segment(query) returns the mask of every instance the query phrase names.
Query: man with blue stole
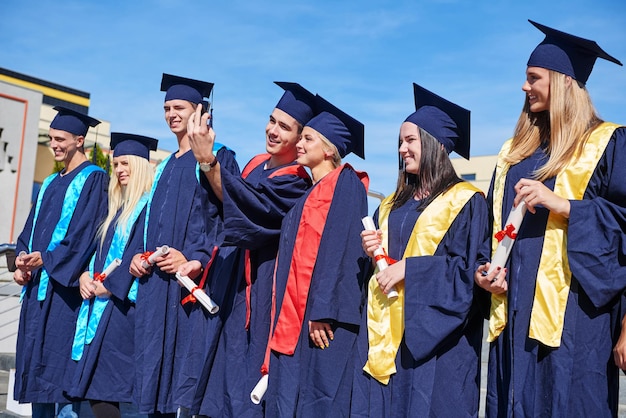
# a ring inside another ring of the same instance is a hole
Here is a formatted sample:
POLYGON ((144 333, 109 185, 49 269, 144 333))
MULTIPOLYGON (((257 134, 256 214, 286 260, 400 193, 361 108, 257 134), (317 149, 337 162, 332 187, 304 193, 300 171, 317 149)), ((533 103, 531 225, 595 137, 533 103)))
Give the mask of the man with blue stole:
POLYGON ((89 162, 84 151, 85 136, 90 126, 95 127, 99 121, 84 114, 67 108, 56 106, 57 114, 51 123, 48 135, 55 162, 64 163, 64 170, 45 179, 22 232, 18 238, 16 250, 17 254, 14 281, 23 286, 22 301, 16 353, 16 380, 13 397, 20 402, 32 402, 33 417, 55 417, 55 403, 65 404, 58 416, 74 416, 62 387, 64 375, 73 371, 68 366, 76 319, 82 300, 78 287, 80 274, 84 271, 94 250, 96 230, 106 214, 108 175, 105 171, 89 162))
MULTIPOLYGON (((190 369, 187 353, 193 344, 191 312, 194 303, 180 304, 190 294, 178 284, 175 275, 181 265, 193 259, 204 267, 209 261, 222 225, 222 204, 215 194, 199 184, 204 178, 190 148, 187 128, 188 120, 199 104, 206 105, 204 98, 208 98, 214 84, 163 73, 161 90, 166 92, 164 103, 165 119, 170 129, 176 136, 179 148, 157 167, 150 197, 147 204, 144 228, 143 246, 138 248, 131 264, 131 271, 139 280, 136 308, 136 377, 134 391, 135 400, 140 412, 156 416, 175 416, 180 405, 176 403, 182 391, 193 392, 197 379, 182 372, 190 369), (168 245, 170 249, 168 253, 157 258, 154 266, 146 268, 142 266, 146 253, 164 245, 168 245)), ((239 171, 233 152, 221 145, 215 152, 223 169, 237 175, 239 171)))
MULTIPOLYGON (((263 416, 263 405, 255 405, 250 400, 250 391, 257 382, 269 333, 273 274, 282 220, 286 213, 311 185, 310 178, 304 169, 296 164, 296 147, 303 127, 316 113, 314 95, 296 83, 277 82, 285 91, 270 115, 266 130, 266 153, 253 157, 244 169, 241 176, 231 174, 220 168, 221 160, 204 173, 213 191, 222 195, 224 207, 224 245, 238 247, 243 253, 242 263, 233 271, 229 280, 234 294, 220 338, 205 390, 198 393, 195 411, 207 416, 238 417, 263 416)), ((210 152, 215 134, 202 122, 197 124, 191 141, 194 153, 200 163, 210 164, 216 162, 210 152)))
POLYGON ((134 359, 134 318, 137 287, 129 268, 135 247, 142 242, 145 211, 154 176, 154 169, 150 162, 150 151, 156 150, 158 141, 153 138, 128 133, 112 132, 110 148, 113 152, 112 173, 109 185, 109 208, 107 216, 98 231, 96 251, 89 264, 89 268, 80 277, 80 290, 84 300, 79 312, 72 350, 71 367, 75 368, 75 373, 66 375, 65 389, 70 397, 89 400, 95 418, 111 418, 120 417, 119 402, 133 402, 132 393, 135 374, 134 359))

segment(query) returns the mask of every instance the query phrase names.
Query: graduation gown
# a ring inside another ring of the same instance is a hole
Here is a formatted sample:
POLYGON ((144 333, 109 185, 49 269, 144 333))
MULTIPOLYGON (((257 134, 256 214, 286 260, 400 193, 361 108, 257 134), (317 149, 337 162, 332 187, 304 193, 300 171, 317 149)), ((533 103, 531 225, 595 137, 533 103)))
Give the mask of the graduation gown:
MULTIPOLYGON (((550 348, 529 337, 529 321, 534 299, 536 278, 543 246, 548 210, 539 207, 536 214, 527 213, 521 225, 515 244, 512 248, 508 266, 508 318, 506 327, 490 347, 486 411, 488 417, 514 416, 545 416, 558 417, 581 416, 608 417, 617 415, 618 397, 618 371, 614 363, 612 353, 614 329, 620 322, 617 302, 626 284, 626 270, 623 266, 624 248, 622 244, 626 223, 626 128, 618 128, 613 134, 589 181, 582 200, 570 200, 571 205, 567 239, 567 256, 572 274, 560 347, 550 348)), ((546 154, 541 147, 533 155, 510 168, 506 179, 502 209, 505 220, 515 196, 513 186, 522 178, 532 178, 532 172, 546 161, 546 154)), ((556 181, 552 178, 543 183, 552 190, 556 181)))
MULTIPOLYGON (((192 345, 198 343, 193 333, 191 314, 193 304, 181 305, 182 299, 188 296, 188 291, 180 286, 174 276, 166 273, 154 266, 150 274, 140 278, 136 304, 135 349, 136 375, 133 394, 140 413, 174 413, 180 405, 175 400, 185 398, 187 391, 195 392, 197 364, 188 364, 194 359, 187 356, 192 345)), ((210 258, 211 252, 221 228, 221 205, 216 196, 200 185, 196 159, 192 152, 188 151, 177 158, 174 153, 166 163, 158 180, 153 187, 152 201, 148 203, 147 212, 148 221, 145 233, 145 250, 154 251, 157 246, 167 245, 182 252, 187 260, 197 260, 205 266, 210 258)), ((217 155, 224 172, 236 165, 233 152, 222 147, 217 155)), ((144 252, 144 248, 137 248, 136 253, 144 252)))
POLYGON ((197 396, 198 412, 203 415, 226 417, 240 417, 263 416, 263 405, 254 405, 250 400, 250 392, 257 382, 269 335, 273 274, 282 220, 288 211, 310 186, 310 179, 304 170, 295 164, 266 170, 264 166, 270 155, 253 158, 244 170, 241 177, 222 173, 222 185, 224 209, 224 245, 240 247, 248 256, 249 275, 245 273, 245 259, 232 272, 230 281, 235 293, 232 301, 232 305, 221 334, 206 390, 197 396))
POLYGON ((367 215, 367 192, 360 178, 350 166, 335 169, 340 171, 338 177, 330 178, 332 173, 320 180, 290 211, 283 222, 276 272, 276 322, 281 315, 282 304, 291 270, 297 266, 297 272, 292 283, 298 288, 305 285, 307 273, 299 274, 309 265, 313 265, 304 316, 293 354, 283 354, 273 350, 270 357, 268 390, 265 396, 266 416, 277 417, 329 417, 348 416, 350 405, 353 371, 353 353, 360 322, 365 275, 369 270, 369 258, 362 249, 360 233, 363 229, 361 219, 367 215), (324 231, 318 241, 304 242, 305 249, 294 254, 294 248, 299 248, 299 239, 311 240, 304 229, 310 228, 314 218, 321 216, 320 200, 314 193, 328 181, 336 181, 334 195, 321 198, 332 199, 325 222, 311 228, 324 231), (322 321, 331 323, 334 338, 324 350, 320 349, 309 338, 309 321, 322 321), (303 211, 314 210, 313 215, 303 219, 303 211))
MULTIPOLYGON (((135 373, 134 360, 134 329, 135 303, 127 298, 135 278, 128 272, 133 255, 132 251, 124 253, 121 264, 103 281, 104 287, 112 293, 102 315, 95 335, 90 344, 86 344, 81 358, 74 367, 74 374, 66 376, 66 391, 69 396, 76 398, 114 402, 132 402, 132 390, 135 373)), ((98 240, 94 263, 94 273, 102 272, 108 267, 105 262, 114 237, 116 222, 122 211, 121 208, 107 230, 102 248, 98 240)), ((125 248, 135 248, 143 238, 144 208, 132 227, 125 248)), ((73 364, 75 360, 69 359, 73 364)))
MULTIPOLYGON (((208 376, 213 364, 221 331, 224 321, 231 309, 234 290, 230 283, 229 279, 234 270, 242 266, 242 254, 237 247, 223 246, 224 238, 223 226, 222 223, 217 231, 217 238, 213 245, 211 259, 206 266, 202 277, 197 279, 198 284, 220 309, 217 314, 211 314, 199 303, 193 303, 182 300, 185 305, 189 303, 190 331, 193 336, 193 343, 188 345, 187 350, 184 354, 185 366, 178 372, 179 390, 174 402, 189 411, 198 411, 201 398, 197 395, 207 390, 208 376)), ((226 167, 220 163, 222 176, 225 172, 234 175, 239 175, 239 167, 226 167)), ((201 176, 201 186, 210 191, 211 187, 206 178, 201 176)))
POLYGON ((95 248, 94 238, 98 227, 106 214, 107 202, 108 175, 102 170, 95 171, 88 176, 81 190, 65 236, 54 250, 47 251, 54 230, 60 219, 65 194, 73 179, 91 163, 85 162, 66 175, 59 175, 46 187, 36 221, 34 204, 24 228, 17 241, 16 252, 30 252, 28 246, 34 222, 35 226, 32 236, 32 251, 40 251, 49 279, 45 300, 39 302, 37 298, 42 269, 32 271, 31 280, 26 286, 21 308, 16 351, 16 379, 13 398, 21 402, 41 403, 68 402, 62 387, 65 372, 73 373, 68 367, 77 315, 82 301, 78 287, 78 279, 85 269, 95 248))
MULTIPOLYGON (((368 359, 368 332, 361 332, 358 337, 351 416, 358 417, 478 417, 480 378, 480 352, 484 319, 478 305, 485 298, 479 298, 480 290, 474 284, 473 273, 487 259, 480 251, 488 233, 488 213, 486 201, 482 195, 475 193, 465 205, 452 223, 432 256, 406 257, 405 280, 404 335, 395 359, 396 373, 391 376, 387 385, 383 385, 362 370, 368 359)), ((419 202, 410 199, 404 206, 392 211, 389 216, 389 254, 394 260, 402 258, 414 225, 420 215, 416 210, 419 202)), ((362 329, 367 330, 367 315, 364 309, 362 329)))

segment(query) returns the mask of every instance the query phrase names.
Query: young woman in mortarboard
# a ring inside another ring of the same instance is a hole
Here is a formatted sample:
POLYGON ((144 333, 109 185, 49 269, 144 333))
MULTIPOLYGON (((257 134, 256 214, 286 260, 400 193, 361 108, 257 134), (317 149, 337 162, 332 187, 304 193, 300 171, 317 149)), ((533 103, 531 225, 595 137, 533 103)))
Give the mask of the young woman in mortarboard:
POLYGON ((489 336, 490 348, 487 405, 487 416, 543 416, 560 417, 583 416, 608 417, 617 415, 618 395, 618 372, 612 356, 613 338, 619 298, 626 284, 626 271, 623 266, 624 248, 620 245, 626 225, 626 188, 623 181, 626 176, 626 128, 601 120, 593 106, 585 84, 598 57, 620 64, 618 60, 605 53, 596 43, 530 21, 547 36, 530 55, 522 89, 525 94, 524 106, 512 138, 501 148, 489 195, 493 217, 493 231, 501 230, 510 208, 524 201, 528 209, 513 245, 506 270, 506 280, 502 274, 492 284, 493 274, 482 276, 488 265, 480 266, 475 275, 476 283, 492 293, 489 336))
POLYGON ((352 355, 359 327, 363 296, 364 273, 369 262, 360 245, 361 218, 367 214, 367 189, 369 181, 367 174, 355 171, 349 164, 341 164, 341 159, 351 151, 363 159, 363 125, 317 95, 317 109, 322 112, 306 123, 297 146, 297 163, 310 169, 314 185, 294 206, 287 214, 282 224, 274 283, 275 295, 272 311, 272 329, 263 367, 257 377, 269 372, 268 389, 265 398, 265 417, 316 417, 347 416, 349 411, 353 370, 352 355))
POLYGON ((382 271, 376 270, 369 282, 367 308, 363 317, 356 359, 351 416, 360 417, 477 417, 479 406, 480 355, 483 320, 476 293, 485 293, 473 283, 473 272, 483 260, 479 252, 488 234, 488 210, 484 196, 480 191, 457 176, 448 155, 452 150, 469 159, 469 133, 470 112, 414 84, 416 111, 401 125, 399 143, 400 170, 396 192, 382 201, 375 215, 379 231, 362 231, 363 247, 371 257, 382 246, 391 259, 387 268, 382 271), (392 287, 399 293, 396 299, 387 297, 392 287))
POLYGON ((80 291, 84 301, 79 313, 72 350, 73 373, 66 377, 66 390, 69 396, 88 400, 96 417, 108 418, 121 417, 119 402, 132 402, 132 389, 135 376, 134 359, 134 310, 136 294, 133 276, 128 272, 133 254, 125 254, 127 248, 134 249, 133 240, 141 242, 143 230, 142 223, 148 196, 154 177, 154 170, 149 161, 149 152, 157 148, 157 139, 137 135, 113 132, 111 136, 111 148, 113 152, 113 172, 109 186, 109 203, 108 214, 98 231, 96 252, 89 265, 89 269, 80 276, 80 291), (98 276, 114 263, 117 258, 122 263, 99 281, 98 276))

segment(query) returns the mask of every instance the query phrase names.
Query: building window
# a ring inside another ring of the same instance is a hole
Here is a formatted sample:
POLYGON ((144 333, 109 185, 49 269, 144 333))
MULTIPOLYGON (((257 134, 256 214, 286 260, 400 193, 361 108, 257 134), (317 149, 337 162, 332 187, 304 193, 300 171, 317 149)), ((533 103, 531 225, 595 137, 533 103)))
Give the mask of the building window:
POLYGON ((476 174, 474 173, 470 173, 468 174, 461 174, 461 178, 464 180, 469 181, 475 181, 476 179, 476 174))

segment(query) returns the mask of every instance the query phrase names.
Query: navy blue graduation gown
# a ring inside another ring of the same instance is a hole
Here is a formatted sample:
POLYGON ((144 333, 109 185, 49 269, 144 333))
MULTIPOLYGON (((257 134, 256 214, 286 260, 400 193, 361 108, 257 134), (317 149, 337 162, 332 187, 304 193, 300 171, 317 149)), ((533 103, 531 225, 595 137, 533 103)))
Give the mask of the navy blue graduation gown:
MULTIPOLYGON (((187 357, 192 345, 197 343, 191 324, 200 317, 192 317, 193 304, 181 306, 181 300, 189 294, 180 286, 174 276, 161 271, 158 267, 154 266, 150 274, 140 278, 136 306, 135 347, 136 377, 133 392, 140 413, 173 413, 182 405, 177 401, 188 397, 187 393, 195 393, 197 364, 188 364, 194 359, 187 357)), ((167 245, 182 252, 187 260, 197 260, 206 265, 221 229, 221 204, 214 194, 201 186, 198 180, 197 164, 192 152, 188 151, 179 157, 172 155, 163 170, 153 195, 147 228, 146 251, 154 251, 157 246, 167 245)), ((229 169, 237 169, 232 151, 222 148, 217 155, 224 172, 229 169)), ((143 252, 143 248, 137 248, 136 253, 143 252)))
POLYGON ((250 250, 251 281, 250 292, 250 322, 247 330, 246 281, 242 262, 233 270, 229 280, 235 292, 230 310, 221 334, 206 390, 197 395, 197 412, 208 416, 237 417, 263 416, 263 405, 254 405, 250 400, 250 392, 258 381, 269 334, 273 275, 281 224, 286 213, 310 186, 310 180, 294 174, 271 175, 286 167, 277 167, 266 171, 261 163, 249 173, 246 178, 222 173, 222 185, 224 208, 224 244, 250 250))
MULTIPOLYGON (((536 214, 526 213, 510 256, 508 268, 508 320, 504 331, 490 346, 487 405, 487 416, 546 416, 559 417, 582 416, 606 417, 617 416, 618 372, 612 357, 614 326, 620 322, 617 302, 626 284, 626 270, 623 266, 625 253, 623 244, 626 223, 626 129, 620 128, 615 131, 593 173, 582 200, 571 202, 568 232, 567 253, 572 274, 570 290, 565 312, 563 333, 560 348, 549 348, 528 337, 530 316, 535 290, 536 277, 542 250, 548 211, 539 207, 536 214)), ((506 219, 515 195, 513 187, 520 178, 532 178, 532 172, 545 161, 545 153, 540 147, 533 155, 509 169, 505 186, 502 217, 506 219)), ((555 178, 543 183, 553 190, 555 178)))
MULTIPOLYGON (((212 255, 209 265, 205 265, 205 277, 195 279, 198 284, 204 279, 204 290, 219 307, 218 314, 211 314, 198 303, 189 304, 186 308, 189 312, 189 330, 192 338, 185 351, 180 354, 185 365, 179 369, 176 376, 178 391, 173 403, 192 411, 198 410, 198 393, 204 393, 207 387, 209 373, 213 364, 221 331, 224 321, 231 309, 234 290, 230 283, 229 278, 237 268, 241 266, 241 253, 237 247, 223 246, 224 236, 223 225, 221 221, 213 231, 216 237, 211 249, 212 255)), ((239 175, 239 168, 233 160, 229 165, 228 160, 222 163, 223 157, 218 153, 222 175, 239 175)), ((205 177, 201 174, 201 185, 213 196, 212 189, 205 177)))
MULTIPOLYGON (((135 278, 128 272, 134 251, 125 251, 120 264, 102 283, 112 294, 103 313, 93 340, 90 344, 85 345, 83 355, 76 365, 73 375, 66 376, 66 391, 69 396, 76 398, 114 402, 132 402, 132 390, 135 373, 134 360, 134 329, 135 303, 128 300, 128 294, 135 278)), ((115 223, 122 211, 121 208, 107 230, 102 248, 98 240, 94 264, 94 274, 102 271, 109 266, 104 265, 115 231, 115 223)), ((126 247, 133 249, 142 243, 145 208, 131 229, 126 247)), ((70 358, 70 363, 77 363, 70 358)))
MULTIPOLYGON (((339 175, 319 246, 310 283, 305 314, 297 345, 293 356, 272 351, 270 357, 268 390, 265 396, 266 417, 314 417, 349 416, 353 371, 353 353, 360 322, 365 276, 369 269, 369 258, 362 249, 360 233, 363 229, 361 219, 367 215, 367 194, 364 185, 352 169, 346 168, 339 175), (331 323, 334 338, 324 350, 318 348, 309 338, 308 321, 323 321, 331 323)), ((285 218, 281 233, 276 275, 276 319, 280 313, 292 261, 292 256, 304 207, 313 203, 309 196, 324 179, 303 196, 285 218)))
MULTIPOLYGON (((37 299, 41 269, 33 271, 31 280, 26 287, 21 309, 16 352, 16 378, 14 390, 14 398, 20 402, 43 403, 68 401, 61 388, 65 373, 73 373, 68 365, 78 311, 82 301, 78 287, 78 279, 87 266, 95 247, 94 237, 107 209, 108 176, 103 170, 91 173, 84 184, 78 200, 65 237, 53 251, 46 251, 54 230, 59 220, 66 191, 71 182, 81 170, 91 163, 85 162, 64 176, 57 176, 49 185, 44 194, 33 236, 32 251, 40 251, 44 265, 50 277, 45 300, 40 303, 37 299)), ((34 204, 23 230, 18 238, 16 250, 29 252, 28 245, 34 218, 34 204)))
MULTIPOLYGON (((433 256, 410 257, 406 259, 405 282, 405 331, 395 362, 397 371, 384 386, 362 370, 367 360, 368 345, 367 332, 360 333, 358 338, 351 417, 456 417, 478 417, 480 378, 480 352, 484 319, 478 305, 484 298, 476 297, 480 290, 474 284, 473 276, 475 269, 487 259, 480 251, 488 232, 488 209, 483 195, 475 194, 460 212, 442 239, 433 256)), ((401 259, 418 216, 416 201, 409 201, 402 207, 391 211, 389 219, 389 255, 395 259, 401 259)), ((366 312, 361 327, 367 331, 366 312)))

